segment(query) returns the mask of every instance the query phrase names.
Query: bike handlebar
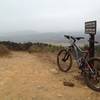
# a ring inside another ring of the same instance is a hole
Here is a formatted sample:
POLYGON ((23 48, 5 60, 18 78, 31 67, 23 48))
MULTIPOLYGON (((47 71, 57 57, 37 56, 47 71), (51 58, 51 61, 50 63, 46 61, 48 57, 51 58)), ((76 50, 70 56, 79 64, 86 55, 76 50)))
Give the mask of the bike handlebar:
POLYGON ((64 37, 68 38, 66 39, 70 39, 70 38, 74 40, 75 43, 76 41, 77 40, 84 39, 84 37, 75 37, 67 35, 64 35, 64 37))
MULTIPOLYGON (((68 38, 66 39, 70 39, 70 38, 74 40, 73 42, 74 42, 75 44, 76 40, 85 39, 84 37, 75 37, 67 35, 64 35, 64 37, 68 38)), ((96 41, 92 41, 96 44, 99 44, 100 42, 96 41)), ((88 41, 90 41, 89 39, 88 41)))

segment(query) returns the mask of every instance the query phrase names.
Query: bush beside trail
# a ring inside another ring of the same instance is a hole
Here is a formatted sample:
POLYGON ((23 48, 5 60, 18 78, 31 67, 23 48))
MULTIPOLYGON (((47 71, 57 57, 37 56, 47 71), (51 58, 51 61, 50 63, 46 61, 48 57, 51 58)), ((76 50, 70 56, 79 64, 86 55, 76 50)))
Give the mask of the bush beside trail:
POLYGON ((31 42, 23 43, 18 43, 7 41, 1 41, 0 44, 6 45, 5 46, 9 49, 15 51, 27 51, 28 50, 31 45, 32 47, 32 43, 31 42))
POLYGON ((45 43, 38 43, 40 42, 36 43, 29 42, 25 43, 18 43, 7 41, 1 41, 0 44, 4 45, 5 46, 10 50, 15 51, 28 51, 29 53, 38 52, 56 52, 60 49, 64 47, 61 46, 57 46, 45 43))
MULTIPOLYGON (((43 43, 38 43, 40 42, 36 43, 29 42, 25 43, 18 43, 7 41, 0 41, 0 45, 7 46, 5 47, 9 49, 7 50, 18 51, 28 51, 29 53, 40 52, 50 52, 54 53, 59 51, 61 49, 65 47, 61 46, 57 46, 49 44, 43 43)), ((96 48, 95 51, 96 56, 100 56, 100 45, 96 45, 95 48, 96 48)), ((84 50, 88 49, 88 45, 83 46, 85 47, 80 47, 84 50)))
POLYGON ((61 46, 56 46, 49 44, 39 43, 37 44, 33 44, 28 50, 29 53, 40 52, 49 52, 54 53, 58 52, 59 49, 64 48, 61 46))
POLYGON ((4 45, 0 44, 0 57, 9 55, 10 54, 10 50, 4 45))

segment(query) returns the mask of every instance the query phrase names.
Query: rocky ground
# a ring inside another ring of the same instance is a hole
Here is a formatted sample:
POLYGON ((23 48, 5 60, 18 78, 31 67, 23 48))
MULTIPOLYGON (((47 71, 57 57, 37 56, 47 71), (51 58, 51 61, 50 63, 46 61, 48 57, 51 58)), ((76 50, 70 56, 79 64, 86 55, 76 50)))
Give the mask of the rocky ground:
POLYGON ((0 60, 0 100, 100 100, 100 93, 98 93, 88 88, 84 82, 82 77, 80 77, 80 73, 75 63, 73 66, 71 70, 67 73, 64 73, 58 70, 56 62, 56 55, 48 53, 36 53, 30 54, 26 52, 12 52, 12 55, 8 57, 1 57, 0 60), (74 85, 72 86, 64 86, 63 82, 71 83, 74 85))

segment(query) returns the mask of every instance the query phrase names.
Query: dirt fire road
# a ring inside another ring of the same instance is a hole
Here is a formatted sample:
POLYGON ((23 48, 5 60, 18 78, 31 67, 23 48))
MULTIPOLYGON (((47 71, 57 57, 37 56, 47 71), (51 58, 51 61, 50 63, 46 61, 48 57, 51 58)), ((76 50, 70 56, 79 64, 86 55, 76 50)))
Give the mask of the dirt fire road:
POLYGON ((11 57, 6 57, 0 58, 0 100, 100 100, 100 93, 97 93, 88 88, 87 87, 82 81, 76 79, 76 78, 74 77, 79 76, 79 73, 76 67, 75 69, 73 64, 73 68, 68 73, 63 73, 57 70, 56 59, 52 54, 51 56, 48 52, 47 54, 37 53, 30 54, 26 52, 12 52, 12 53, 11 57), (64 79, 65 80, 69 81, 75 84, 75 86, 73 87, 64 86, 63 83, 64 79))

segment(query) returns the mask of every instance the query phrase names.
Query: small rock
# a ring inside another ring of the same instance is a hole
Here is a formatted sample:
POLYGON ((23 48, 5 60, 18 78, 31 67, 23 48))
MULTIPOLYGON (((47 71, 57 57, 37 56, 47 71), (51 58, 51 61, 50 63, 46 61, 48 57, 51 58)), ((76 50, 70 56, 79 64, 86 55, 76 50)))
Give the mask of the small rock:
POLYGON ((46 86, 41 86, 39 85, 38 84, 37 89, 40 90, 48 91, 48 88, 44 87, 46 86))
POLYGON ((65 86, 74 87, 74 84, 71 82, 64 81, 63 84, 65 86))
POLYGON ((36 100, 36 96, 32 96, 32 100, 36 100))
POLYGON ((63 95, 61 94, 56 95, 59 97, 63 97, 63 95))
POLYGON ((86 86, 83 88, 87 89, 89 87, 86 86))
POLYGON ((89 100, 91 100, 91 98, 89 97, 86 98, 89 100))
POLYGON ((52 73, 57 74, 58 74, 58 73, 57 69, 54 69, 54 68, 50 70, 52 73))
POLYGON ((44 89, 44 86, 42 86, 38 85, 37 88, 40 89, 44 89))

